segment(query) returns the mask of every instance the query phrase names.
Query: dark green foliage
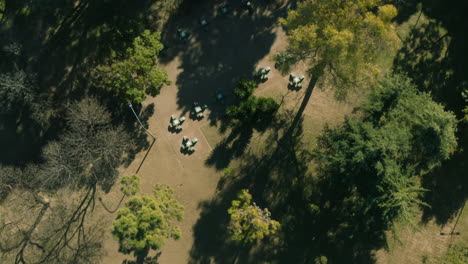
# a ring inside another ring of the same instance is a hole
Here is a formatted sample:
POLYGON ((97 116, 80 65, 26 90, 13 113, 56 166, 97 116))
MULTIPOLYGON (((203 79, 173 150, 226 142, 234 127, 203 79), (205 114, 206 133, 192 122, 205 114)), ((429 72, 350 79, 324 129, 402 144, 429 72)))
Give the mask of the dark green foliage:
POLYGON ((238 83, 236 88, 235 88, 234 92, 237 97, 242 100, 246 99, 253 95, 253 93, 255 89, 257 86, 257 82, 254 80, 249 80, 245 78, 241 78, 238 83))
POLYGON ((142 34, 134 39, 133 46, 127 49, 124 55, 114 54, 114 59, 111 64, 99 67, 96 72, 96 76, 99 86, 104 89, 112 92, 124 102, 130 101, 134 103, 140 103, 145 100, 147 94, 153 96, 158 95, 163 85, 170 84, 170 82, 165 71, 157 67, 157 60, 159 52, 164 48, 160 41, 160 37, 159 33, 153 33, 146 29, 142 34))
POLYGON ((387 76, 370 96, 368 100, 360 109, 364 115, 363 119, 353 119, 347 118, 342 126, 334 129, 326 128, 319 140, 319 147, 315 154, 322 172, 339 183, 345 183, 349 190, 356 188, 353 194, 364 198, 363 210, 368 214, 367 218, 381 223, 388 227, 394 220, 398 219, 408 223, 413 219, 412 209, 416 205, 425 205, 419 198, 419 194, 425 190, 420 188, 416 177, 426 173, 442 161, 449 158, 456 148, 457 144, 455 133, 457 122, 454 115, 444 110, 443 106, 434 102, 428 94, 418 92, 407 78, 403 76, 387 76))
POLYGON ((442 258, 441 263, 444 264, 464 264, 468 263, 468 246, 465 244, 455 244, 451 246, 450 247, 447 252, 442 258))
POLYGON ((280 52, 275 55, 273 59, 274 59, 275 63, 275 68, 276 68, 283 74, 285 74, 290 71, 291 67, 297 60, 294 56, 293 54, 289 53, 286 51, 282 52, 280 52))
POLYGON ((248 124, 254 126, 257 130, 262 130, 270 123, 273 118, 275 113, 279 106, 273 98, 267 97, 262 97, 258 98, 254 96, 250 96, 247 100, 243 101, 238 105, 229 106, 226 112, 227 116, 232 120, 237 120, 243 124, 248 124))
POLYGON ((435 166, 439 165, 442 160, 447 160, 456 148, 457 142, 455 137, 456 127, 456 120, 454 115, 450 112, 445 111, 443 106, 434 102, 429 94, 417 92, 415 85, 405 75, 395 75, 395 76, 384 78, 380 83, 376 91, 370 95, 368 102, 363 105, 361 109, 367 117, 363 120, 367 122, 372 122, 374 125, 383 129, 387 126, 389 131, 405 130, 397 133, 409 133, 408 138, 411 148, 410 153, 407 153, 408 162, 410 162, 419 169, 424 170, 428 170, 435 166))
POLYGON ((274 117, 274 115, 279 107, 275 100, 269 97, 256 97, 252 94, 257 86, 257 82, 254 80, 249 80, 245 78, 241 78, 239 81, 237 86, 234 91, 235 95, 241 100, 238 104, 227 107, 226 112, 227 117, 232 121, 236 121, 236 123, 231 122, 231 124, 251 126, 258 130, 264 130, 274 117))

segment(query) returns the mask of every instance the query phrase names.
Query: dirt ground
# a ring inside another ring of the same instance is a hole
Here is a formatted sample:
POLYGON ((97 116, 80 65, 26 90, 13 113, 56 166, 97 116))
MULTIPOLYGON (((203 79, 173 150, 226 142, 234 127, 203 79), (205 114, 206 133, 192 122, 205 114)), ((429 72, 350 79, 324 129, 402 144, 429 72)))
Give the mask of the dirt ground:
MULTIPOLYGON (((198 7, 178 19, 177 25, 169 25, 163 32, 163 38, 170 39, 164 44, 170 48, 161 60, 161 65, 168 73, 172 85, 163 88, 157 97, 148 97, 143 106, 154 105, 154 114, 148 122, 148 130, 158 138, 150 149, 137 154, 135 159, 129 167, 122 169, 122 175, 134 174, 137 170, 142 180, 142 193, 150 193, 154 184, 168 184, 174 189, 176 198, 185 208, 185 217, 181 223, 182 237, 177 241, 168 240, 159 257, 159 264, 181 264, 190 262, 190 252, 195 242, 193 228, 200 217, 202 204, 214 198, 222 171, 205 164, 214 147, 228 134, 219 132, 219 117, 225 107, 215 102, 214 95, 217 91, 224 92, 229 102, 229 96, 232 92, 233 84, 237 78, 250 74, 260 67, 271 66, 270 79, 257 88, 256 95, 273 97, 278 100, 284 99, 281 110, 297 110, 301 102, 304 90, 292 91, 287 89, 288 76, 282 76, 274 67, 272 56, 286 47, 286 37, 284 31, 277 23, 277 19, 285 9, 265 10, 258 12, 251 17, 237 9, 231 17, 211 19, 206 32, 196 26, 200 14, 207 14, 206 8, 198 7), (208 107, 205 118, 199 121, 190 119, 189 112, 193 102, 207 103, 208 107), (199 139, 195 153, 188 155, 180 152, 182 136, 199 139), (174 34, 176 27, 184 27, 192 31, 192 39, 186 44, 166 36, 174 34), (172 133, 168 131, 169 119, 173 114, 179 117, 185 116, 186 120, 180 133, 172 133)), ((315 89, 304 114, 304 143, 313 147, 315 139, 325 123, 336 124, 342 121, 345 114, 349 114, 362 98, 361 94, 352 94, 346 102, 337 102, 330 90, 315 89)), ((414 250, 424 251, 436 251, 440 255, 446 249, 449 238, 436 235, 437 225, 430 226, 422 232, 412 235, 413 238, 405 248, 405 252, 409 253, 414 250)), ((106 254, 101 263, 123 263, 134 260, 133 256, 124 255, 118 252, 118 244, 108 232, 104 247, 106 254)), ((401 254, 380 250, 376 255, 379 263, 419 263, 419 254, 414 260, 401 262, 401 254)), ((101 196, 110 209, 115 207, 121 196, 118 185, 111 192, 101 196)), ((305 74, 305 65, 300 65, 292 71, 299 74, 305 74)), ((108 221, 110 225, 115 214, 109 214, 108 221)), ((252 141, 249 147, 254 147, 258 142, 252 141)), ((399 252, 401 248, 397 244, 394 248, 399 252)), ((235 166, 236 161, 232 160, 230 167, 235 166)))
MULTIPOLYGON (((157 138, 155 143, 149 151, 140 153, 129 167, 122 170, 123 175, 135 173, 141 164, 138 174, 142 179, 142 193, 150 193, 153 185, 159 183, 169 184, 175 191, 175 198, 185 206, 185 217, 181 224, 182 238, 177 241, 168 241, 159 258, 159 263, 181 264, 189 262, 189 254, 194 241, 192 229, 200 215, 200 204, 211 199, 215 195, 217 183, 222 173, 215 168, 205 165, 205 161, 211 153, 212 149, 225 136, 218 131, 216 119, 223 107, 216 104, 213 99, 216 90, 220 90, 228 96, 233 88, 230 84, 243 73, 252 71, 259 67, 272 67, 269 80, 258 87, 256 91, 257 95, 274 97, 279 100, 284 97, 283 109, 297 109, 303 96, 303 91, 291 91, 287 89, 288 76, 282 76, 274 67, 271 56, 285 48, 286 42, 285 33, 275 21, 268 33, 272 41, 263 45, 262 35, 257 32, 246 32, 245 39, 254 38, 246 41, 262 50, 261 57, 246 68, 243 64, 251 64, 250 52, 244 53, 238 52, 239 44, 235 42, 236 36, 232 34, 236 26, 236 21, 227 22, 223 21, 224 28, 232 39, 218 45, 228 45, 213 51, 199 61, 193 58, 192 65, 187 65, 186 56, 192 56, 186 52, 181 52, 162 64, 173 84, 162 89, 161 94, 154 98, 148 98, 143 105, 155 104, 154 114, 149 121, 149 129, 157 138), (190 104, 195 101, 208 104, 207 117, 200 121, 192 120, 189 115, 190 104), (195 153, 188 155, 181 153, 180 148, 183 136, 199 138, 195 153), (169 119, 172 114, 186 117, 181 133, 172 133, 168 131, 169 119), (194 76, 201 69, 209 71, 218 64, 229 68, 217 74, 194 76), (193 86, 189 90, 183 78, 188 76, 193 86), (228 55, 224 52, 238 53, 228 55), (224 85, 215 85, 222 81, 224 85), (195 73, 189 73, 193 68, 195 73)), ((315 91, 305 112, 306 118, 305 123, 307 129, 318 133, 325 122, 333 123, 342 120, 344 114, 352 109, 352 104, 335 102, 331 93, 319 90, 315 91)), ((118 243, 108 235, 105 244, 106 256, 101 263, 121 263, 126 260, 133 260, 133 256, 128 256, 118 253, 118 243)), ((110 193, 102 196, 104 202, 112 208, 119 200, 118 185, 110 193)), ((203 39, 196 39, 186 45, 192 45, 189 50, 202 45, 203 39)), ((293 71, 298 74, 305 74, 303 65, 293 71)), ((307 86, 307 79, 303 85, 307 86)), ((113 220, 111 215, 109 221, 113 220)))

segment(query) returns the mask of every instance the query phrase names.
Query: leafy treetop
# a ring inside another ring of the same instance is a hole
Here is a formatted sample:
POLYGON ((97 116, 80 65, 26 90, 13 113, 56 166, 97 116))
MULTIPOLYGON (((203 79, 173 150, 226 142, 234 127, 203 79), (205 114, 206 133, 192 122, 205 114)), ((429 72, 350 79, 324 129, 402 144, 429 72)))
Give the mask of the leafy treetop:
POLYGON ((121 184, 123 185, 121 189, 124 195, 129 196, 135 195, 140 189, 140 177, 136 175, 133 175, 129 176, 123 176, 121 180, 121 184))
POLYGON ((368 100, 360 109, 364 115, 363 119, 355 119, 347 118, 342 126, 334 129, 326 128, 323 134, 319 139, 319 147, 315 152, 321 171, 347 185, 352 190, 355 185, 355 191, 366 200, 365 204, 369 213, 369 219, 381 216, 380 220, 387 225, 391 224, 396 218, 411 223, 414 205, 426 205, 418 198, 424 190, 419 186, 417 177, 427 172, 449 157, 455 151, 457 144, 455 133, 457 121, 452 113, 444 111, 443 106, 433 101, 428 94, 418 92, 412 83, 404 76, 387 76, 370 96, 368 100))
MULTIPOLYGON (((295 62, 302 60, 309 64, 311 73, 321 76, 323 72, 329 73, 339 88, 345 88, 342 86, 357 84, 363 77, 372 76, 379 72, 374 62, 382 52, 396 48, 400 42, 391 21, 397 14, 396 8, 392 5, 381 5, 384 0, 353 0, 349 1, 335 0, 307 0, 298 4, 298 9, 289 11, 287 18, 279 20, 288 30, 289 48, 287 53, 292 54, 295 62)), ((337 92, 345 93, 344 89, 338 89, 337 92)))
POLYGON ((159 33, 152 33, 146 29, 142 34, 133 40, 133 45, 127 49, 123 56, 114 55, 115 60, 108 66, 104 66, 98 67, 98 77, 103 88, 113 92, 123 100, 135 103, 140 103, 145 100, 147 94, 154 96, 158 95, 162 86, 170 84, 167 73, 157 67, 157 57, 163 46, 160 42, 160 37, 159 33))
POLYGON ((271 213, 265 208, 263 210, 252 201, 252 197, 248 190, 242 189, 238 196, 238 200, 232 201, 232 206, 228 209, 228 213, 232 216, 228 228, 230 232, 232 240, 244 245, 254 243, 257 239, 261 239, 268 235, 276 233, 280 226, 280 223, 271 219, 271 213))
POLYGON ((179 228, 173 224, 173 220, 181 221, 183 218, 183 206, 173 198, 173 191, 168 185, 155 185, 153 195, 144 195, 136 196, 127 201, 124 208, 119 210, 116 218, 113 223, 111 231, 115 238, 119 240, 119 251, 125 254, 132 252, 137 256, 146 256, 150 249, 156 250, 163 247, 166 239, 170 238, 177 239, 181 236, 181 232, 179 228))

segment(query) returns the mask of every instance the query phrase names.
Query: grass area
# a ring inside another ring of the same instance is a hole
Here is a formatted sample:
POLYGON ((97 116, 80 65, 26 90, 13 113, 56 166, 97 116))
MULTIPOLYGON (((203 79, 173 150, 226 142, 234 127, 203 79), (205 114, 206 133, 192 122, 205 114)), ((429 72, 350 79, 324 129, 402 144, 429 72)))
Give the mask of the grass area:
MULTIPOLYGON (((257 95, 268 96, 285 101, 273 125, 263 133, 254 131, 247 134, 237 131, 233 139, 228 140, 232 131, 219 132, 219 119, 204 125, 199 121, 183 132, 191 133, 200 139, 199 147, 206 140, 210 147, 193 155, 182 155, 173 146, 178 145, 181 135, 167 134, 158 137, 155 147, 146 153, 140 152, 130 167, 133 171, 142 163, 143 189, 161 182, 175 186, 175 192, 187 208, 187 219, 183 224, 184 233, 180 241, 168 243, 164 250, 164 263, 181 263, 189 258, 191 263, 225 263, 238 258, 240 263, 301 263, 320 253, 330 255, 333 263, 366 263, 375 261, 379 264, 408 263, 436 263, 437 257, 445 253, 450 244, 468 240, 468 212, 464 211, 458 217, 455 213, 462 203, 463 187, 450 185, 462 176, 465 170, 460 166, 466 155, 461 154, 428 177, 425 184, 432 189, 427 199, 435 206, 420 211, 421 220, 418 231, 399 226, 400 241, 393 240, 390 232, 382 239, 373 240, 373 235, 352 227, 358 219, 350 221, 350 214, 344 216, 352 207, 334 199, 334 189, 323 200, 323 213, 310 217, 313 207, 308 199, 315 190, 303 190, 304 182, 316 176, 314 164, 310 155, 325 124, 336 126, 361 103, 369 90, 352 91, 345 102, 336 101, 331 89, 315 89, 301 121, 289 140, 283 141, 284 130, 288 128, 300 103, 301 93, 286 90, 287 77, 277 77, 259 88, 257 95), (281 218, 284 228, 279 235, 252 248, 237 248, 229 245, 225 228, 227 219, 226 210, 237 191, 242 188, 251 189, 258 205, 271 207, 273 218, 281 218), (213 196, 215 188, 219 189, 217 195, 213 196), (224 147, 222 141, 229 141, 224 147)), ((239 76, 259 65, 267 64, 266 60, 272 56, 269 46, 277 42, 278 35, 269 31, 258 39, 269 40, 259 46, 258 57, 242 52, 247 49, 240 48, 231 59, 235 62, 242 61, 237 66, 230 61, 222 61, 214 50, 219 47, 227 48, 227 54, 239 47, 256 45, 257 41, 250 43, 253 34, 259 34, 257 28, 250 28, 242 46, 224 37, 242 35, 251 21, 239 18, 240 25, 216 28, 208 35, 200 31, 196 48, 183 46, 172 48, 173 54, 168 60, 169 74, 177 79, 170 91, 148 101, 154 101, 159 112, 156 121, 147 116, 149 130, 167 126, 163 111, 180 111, 212 91, 207 90, 215 86, 226 86, 231 75, 239 76), (227 28, 241 31, 224 33, 216 40, 216 32, 227 28), (192 94, 194 85, 205 90, 192 94)), ((57 75, 46 76, 42 83, 53 83, 59 97, 70 94, 79 97, 67 88, 73 89, 79 72, 97 63, 94 56, 114 42, 111 30, 100 30, 107 20, 126 23, 125 19, 101 17, 99 11, 94 12, 89 6, 76 13, 77 20, 64 19, 64 24, 51 34, 51 47, 60 46, 60 39, 64 37, 69 40, 52 59, 41 58, 60 70, 57 75), (74 55, 60 64, 55 63, 68 53, 74 55), (71 69, 72 74, 63 74, 63 68, 71 69), (96 39, 110 41, 98 45, 96 39), (90 25, 79 25, 86 20, 90 25)), ((384 72, 395 70, 416 72, 416 80, 423 90, 429 90, 439 79, 432 73, 439 72, 439 64, 446 66, 445 56, 451 43, 445 36, 448 31, 418 10, 408 20, 398 25, 398 33, 402 40, 402 50, 395 54, 386 54, 380 64, 384 72), (420 68, 420 65, 433 65, 428 68, 420 68)), ((107 233, 105 250, 119 258, 111 237, 107 233)), ((118 185, 108 194, 106 202, 120 200, 118 185)), ((33 11, 26 6, 18 12, 26 17, 33 11)), ((187 25, 196 20, 198 13, 189 18, 185 17, 187 25)), ((266 15, 263 22, 267 25, 276 20, 266 15)), ((112 215, 107 215, 106 226, 111 222, 112 215)), ((121 263, 120 259, 113 259, 110 263, 121 263)), ((436 88, 447 87, 448 81, 436 88)), ((166 34, 173 34, 174 30, 167 30, 166 34)), ((40 72, 44 76, 50 72, 40 72)), ((174 27, 181 24, 178 20, 174 27)))
MULTIPOLYGON (((404 227, 397 228, 400 234, 399 241, 392 239, 392 234, 387 234, 388 248, 376 251, 377 263, 381 264, 400 263, 414 264, 419 263, 433 264, 440 263, 440 259, 451 245, 468 240, 468 213, 463 209, 466 202, 466 196, 463 192, 464 181, 461 176, 465 171, 466 155, 461 149, 454 157, 435 170, 424 178, 423 186, 429 189, 426 200, 433 207, 420 209, 418 229, 414 230, 404 227)), ((397 30, 402 41, 402 48, 396 55, 393 66, 393 70, 406 72, 412 78, 422 91, 430 91, 435 99, 444 103, 450 109, 456 110, 460 102, 456 95, 458 85, 454 77, 453 60, 453 39, 447 36, 448 31, 440 22, 426 15, 422 6, 418 5, 414 14, 410 15, 407 20, 398 25, 397 30)), ((465 148, 465 139, 460 140, 461 148, 465 148)), ((463 137, 463 132, 459 135, 463 137)))

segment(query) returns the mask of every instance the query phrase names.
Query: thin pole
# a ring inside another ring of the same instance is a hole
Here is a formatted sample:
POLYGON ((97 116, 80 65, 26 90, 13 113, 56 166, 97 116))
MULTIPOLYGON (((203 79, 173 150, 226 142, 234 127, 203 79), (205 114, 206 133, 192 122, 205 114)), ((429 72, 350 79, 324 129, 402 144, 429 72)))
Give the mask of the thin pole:
POLYGON ((128 104, 130 108, 135 116, 137 120, 141 126, 148 134, 152 136, 155 141, 156 139, 156 137, 146 129, 140 120, 138 116, 134 110, 131 103, 128 104))

